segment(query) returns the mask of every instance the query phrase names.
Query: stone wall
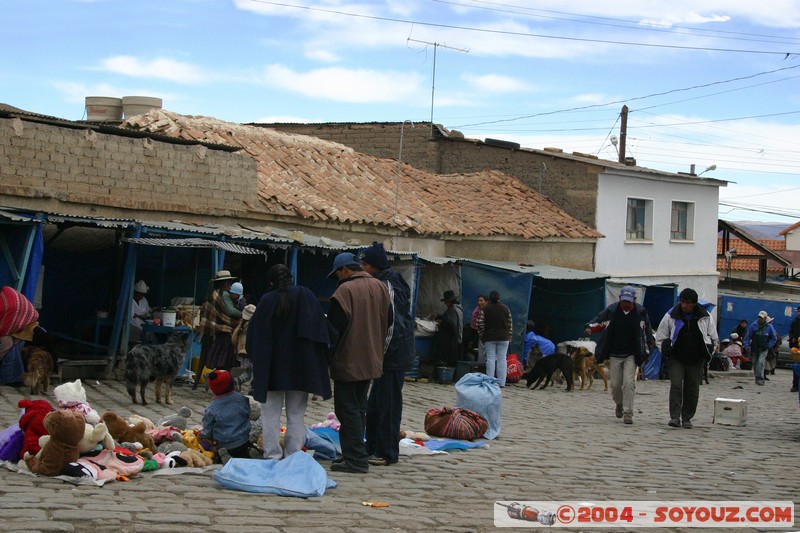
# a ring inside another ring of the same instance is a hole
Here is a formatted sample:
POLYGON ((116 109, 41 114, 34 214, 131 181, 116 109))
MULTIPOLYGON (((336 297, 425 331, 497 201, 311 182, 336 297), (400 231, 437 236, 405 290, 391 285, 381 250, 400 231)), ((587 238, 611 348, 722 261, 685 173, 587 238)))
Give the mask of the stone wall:
POLYGON ((49 207, 62 202, 144 211, 198 213, 222 215, 235 213, 256 202, 257 192, 257 173, 255 160, 250 157, 194 145, 182 145, 156 141, 149 139, 99 133, 90 129, 76 129, 14 119, 0 119, 0 195, 7 197, 34 198, 51 201, 49 207))
MULTIPOLYGON (((473 139, 462 139, 457 133, 446 137, 436 128, 432 137, 430 123, 419 123, 412 126, 407 123, 402 126, 403 144, 402 161, 420 169, 442 174, 475 172, 490 169, 497 170, 516 177, 538 192, 548 197, 575 218, 592 227, 596 227, 596 213, 598 178, 603 169, 602 165, 539 150, 515 149, 487 144, 473 139)), ((270 124, 265 126, 281 131, 303 134, 337 142, 374 156, 398 159, 400 152, 401 123, 370 123, 364 124, 326 123, 322 124, 270 124)))

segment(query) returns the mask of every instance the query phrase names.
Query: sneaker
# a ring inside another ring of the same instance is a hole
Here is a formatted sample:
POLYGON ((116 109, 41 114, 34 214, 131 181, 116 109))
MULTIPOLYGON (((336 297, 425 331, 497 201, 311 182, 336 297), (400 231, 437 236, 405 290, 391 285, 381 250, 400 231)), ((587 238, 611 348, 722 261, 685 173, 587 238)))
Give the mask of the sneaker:
POLYGON ((616 407, 615 414, 617 418, 622 418, 623 416, 623 408, 622 404, 616 404, 616 407))
POLYGON ((387 466, 389 465, 389 461, 385 458, 377 456, 371 456, 368 458, 368 462, 370 465, 377 466, 387 466))
POLYGON ((224 465, 231 459, 231 457, 226 448, 221 447, 217 449, 217 453, 221 463, 224 465))
POLYGON ((626 424, 633 424, 633 418, 632 414, 625 414, 624 417, 623 422, 626 424))
POLYGON ((690 429, 692 429, 693 426, 691 420, 687 420, 685 418, 682 422, 682 424, 683 428, 690 429))
POLYGON ((669 426, 674 427, 680 427, 680 420, 678 419, 671 419, 668 423, 669 426))
POLYGON ((330 466, 331 471, 346 473, 353 473, 364 474, 368 473, 368 469, 362 470, 357 469, 345 462, 339 463, 334 463, 330 466))

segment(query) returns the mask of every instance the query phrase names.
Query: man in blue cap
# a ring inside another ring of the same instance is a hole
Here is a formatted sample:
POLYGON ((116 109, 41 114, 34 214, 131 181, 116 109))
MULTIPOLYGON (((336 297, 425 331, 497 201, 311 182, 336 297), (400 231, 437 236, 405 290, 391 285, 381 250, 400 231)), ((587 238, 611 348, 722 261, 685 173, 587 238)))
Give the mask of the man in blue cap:
POLYGON ((367 473, 369 469, 368 455, 364 439, 367 397, 371 381, 382 376, 385 345, 392 321, 391 302, 387 286, 367 272, 361 271, 359 260, 352 253, 346 252, 336 256, 329 278, 338 280, 338 287, 331 296, 327 319, 339 334, 339 340, 334 348, 331 364, 331 376, 334 382, 334 411, 341 424, 339 434, 342 453, 342 458, 331 465, 331 471, 350 473, 367 473))
POLYGON ((377 466, 386 466, 397 462, 399 455, 399 435, 402 416, 403 401, 402 390, 406 371, 411 365, 414 354, 414 339, 415 321, 411 311, 411 291, 408 284, 400 273, 393 270, 389 264, 388 257, 382 243, 374 242, 363 253, 361 260, 361 268, 387 285, 392 301, 394 320, 393 320, 391 337, 384 356, 383 367, 383 375, 373 381, 368 399, 366 425, 366 441, 367 451, 370 455, 369 464, 377 466))
POLYGON ((637 368, 644 363, 648 355, 647 345, 653 346, 655 342, 648 313, 640 304, 636 303, 636 289, 631 286, 624 286, 620 292, 619 301, 611 304, 590 321, 585 328, 585 333, 588 337, 591 333, 603 332, 597 343, 595 356, 598 363, 609 360, 610 365, 612 397, 616 405, 615 414, 617 418, 622 418, 625 424, 633 424, 633 403, 637 368))

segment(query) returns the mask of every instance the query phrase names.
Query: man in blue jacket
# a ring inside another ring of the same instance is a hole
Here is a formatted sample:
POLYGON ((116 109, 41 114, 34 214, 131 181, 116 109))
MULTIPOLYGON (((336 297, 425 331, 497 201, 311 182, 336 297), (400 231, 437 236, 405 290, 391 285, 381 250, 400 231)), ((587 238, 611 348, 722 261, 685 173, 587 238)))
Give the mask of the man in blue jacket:
POLYGON ((776 331, 772 325, 767 321, 769 315, 763 310, 759 312, 757 321, 750 324, 744 339, 744 347, 749 350, 751 357, 754 361, 754 373, 755 381, 757 385, 763 386, 765 379, 764 368, 767 355, 770 348, 775 348, 778 340, 776 331))
POLYGON ((585 335, 589 337, 592 333, 603 332, 597 343, 595 356, 598 363, 610 359, 610 364, 612 397, 616 405, 615 414, 617 418, 622 418, 625 424, 633 424, 633 403, 637 368, 643 365, 649 353, 647 346, 655 343, 648 313, 641 305, 635 302, 636 290, 631 286, 624 286, 620 292, 619 301, 611 304, 590 321, 585 327, 585 335))
POLYGON ((411 313, 410 288, 403 277, 389 266, 388 257, 382 243, 375 242, 364 251, 361 261, 361 269, 387 284, 394 309, 391 335, 383 358, 383 375, 373 380, 367 405, 366 424, 366 449, 370 455, 368 463, 375 466, 385 466, 397 462, 399 457, 399 435, 401 423, 403 402, 402 389, 406 372, 412 364, 414 353, 414 340, 415 320, 411 313))

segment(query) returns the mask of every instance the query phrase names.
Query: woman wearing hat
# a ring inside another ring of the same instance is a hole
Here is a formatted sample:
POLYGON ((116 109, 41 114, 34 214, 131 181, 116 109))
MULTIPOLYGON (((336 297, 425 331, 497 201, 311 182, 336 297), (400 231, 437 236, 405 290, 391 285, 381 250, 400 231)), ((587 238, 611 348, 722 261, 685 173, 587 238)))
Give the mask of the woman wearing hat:
MULTIPOLYGON (((211 288, 209 295, 200 312, 200 323, 198 327, 198 332, 201 336, 201 353, 198 368, 201 376, 204 367, 229 370, 237 364, 236 351, 231 338, 233 332, 242 316, 242 311, 236 308, 228 292, 235 278, 226 269, 217 272, 210 282, 211 288)), ((196 380, 192 388, 197 389, 200 380, 196 380)))
POLYGON ((458 297, 453 290, 445 290, 441 300, 448 307, 443 314, 434 318, 438 325, 438 330, 432 341, 431 352, 431 360, 436 363, 445 363, 451 366, 455 366, 456 362, 460 357, 463 331, 463 312, 461 306, 458 302, 458 297))
POLYGON ((131 303, 130 324, 130 342, 141 342, 142 327, 145 319, 149 317, 152 311, 145 294, 150 290, 144 280, 139 280, 134 286, 133 298, 131 303))

